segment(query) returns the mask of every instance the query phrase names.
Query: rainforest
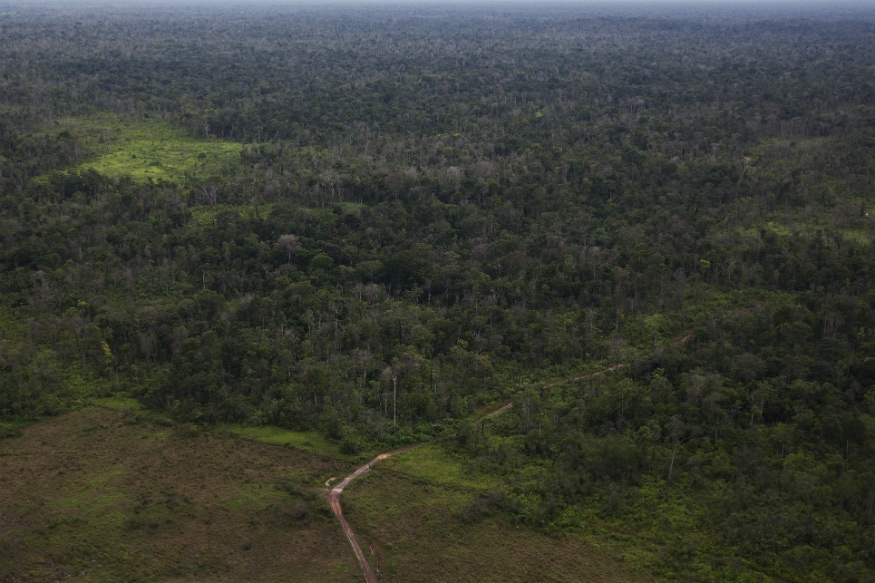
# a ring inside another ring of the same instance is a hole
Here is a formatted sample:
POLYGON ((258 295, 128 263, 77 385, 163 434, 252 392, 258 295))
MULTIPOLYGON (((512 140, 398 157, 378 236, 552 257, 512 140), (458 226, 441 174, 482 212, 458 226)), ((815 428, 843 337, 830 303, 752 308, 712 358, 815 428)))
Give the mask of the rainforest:
POLYGON ((875 581, 875 10, 865 5, 530 4, 156 4, 104 5, 0 3, 0 557, 0 581, 360 581, 367 566, 379 581, 875 581), (339 488, 340 479, 384 451, 391 454, 339 488), (337 516, 356 532, 347 542, 337 516), (343 514, 331 515, 342 490, 343 514))

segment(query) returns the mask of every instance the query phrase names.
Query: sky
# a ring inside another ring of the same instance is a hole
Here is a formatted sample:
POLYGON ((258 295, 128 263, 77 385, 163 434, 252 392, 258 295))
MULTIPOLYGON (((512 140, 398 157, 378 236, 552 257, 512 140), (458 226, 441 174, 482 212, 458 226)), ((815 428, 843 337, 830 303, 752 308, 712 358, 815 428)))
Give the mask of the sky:
POLYGON ((665 8, 676 7, 697 12, 710 10, 749 9, 754 13, 778 11, 791 17, 818 17, 828 13, 834 18, 853 18, 861 9, 868 14, 875 14, 875 0, 0 0, 0 10, 28 7, 46 7, 62 4, 68 8, 96 8, 108 6, 121 9, 146 7, 153 8, 196 6, 215 6, 224 8, 243 7, 336 7, 345 5, 359 7, 375 6, 396 7, 440 7, 513 8, 561 7, 578 8, 591 7, 609 11, 613 8, 621 9, 625 14, 637 8, 649 13, 665 8))
POLYGON ((88 6, 103 5, 121 6, 142 5, 189 5, 194 4, 239 5, 302 5, 317 6, 321 4, 378 4, 384 4, 417 6, 446 4, 507 5, 596 5, 600 6, 623 5, 639 5, 643 6, 664 5, 695 5, 701 7, 735 5, 774 5, 817 6, 854 5, 875 7, 875 0, 689 0, 0 0, 0 6, 18 6, 59 4, 88 6))

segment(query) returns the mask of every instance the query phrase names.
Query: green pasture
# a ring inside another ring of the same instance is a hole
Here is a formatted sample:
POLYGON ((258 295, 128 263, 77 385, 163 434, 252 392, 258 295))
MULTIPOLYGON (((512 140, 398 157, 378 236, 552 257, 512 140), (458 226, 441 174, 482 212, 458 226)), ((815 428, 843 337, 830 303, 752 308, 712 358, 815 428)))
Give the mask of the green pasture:
POLYGON ((341 453, 339 444, 329 440, 319 433, 314 431, 295 431, 272 426, 244 426, 233 424, 224 424, 222 428, 239 437, 268 444, 285 446, 313 454, 329 456, 337 459, 346 460, 364 461, 374 456, 377 452, 367 452, 352 456, 341 453))
MULTIPOLYGON (((269 447, 209 431, 187 432, 159 427, 138 415, 123 415, 103 407, 87 407, 27 426, 13 438, 0 440, 0 515, 11 518, 0 534, 0 581, 41 581, 72 580, 89 582, 204 581, 301 582, 358 580, 360 572, 347 541, 323 499, 306 489, 288 485, 287 474, 322 475, 338 470, 317 456, 269 447)), ((105 407, 126 409, 134 405, 121 399, 97 399, 105 407)))
POLYGON ((578 534, 557 536, 513 523, 500 512, 472 522, 463 518, 476 498, 489 492, 497 482, 436 445, 427 445, 397 455, 382 462, 348 486, 343 495, 344 511, 373 567, 380 572, 382 581, 475 581, 503 583, 531 581, 621 581, 644 582, 653 580, 644 566, 652 563, 651 550, 640 553, 636 541, 617 541, 608 536, 578 534))
POLYGON ((436 444, 426 444, 399 454, 381 462, 386 468, 416 483, 424 482, 445 487, 454 487, 475 490, 486 490, 497 486, 497 479, 493 476, 471 470, 473 465, 459 456, 454 456, 436 444))
POLYGON ((241 144, 229 141, 197 139, 186 134, 183 130, 153 118, 134 119, 111 115, 103 115, 83 118, 72 118, 56 121, 52 129, 59 132, 68 131, 79 139, 88 158, 69 170, 73 172, 86 170, 90 168, 110 177, 129 176, 136 181, 179 181, 206 177, 219 174, 238 165, 240 160, 241 144))

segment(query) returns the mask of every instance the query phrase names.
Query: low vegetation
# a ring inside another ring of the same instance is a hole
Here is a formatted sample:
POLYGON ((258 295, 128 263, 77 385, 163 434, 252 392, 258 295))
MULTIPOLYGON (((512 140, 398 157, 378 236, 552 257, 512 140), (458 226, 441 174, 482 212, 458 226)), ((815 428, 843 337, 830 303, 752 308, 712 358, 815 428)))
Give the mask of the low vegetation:
POLYGON ((0 581, 52 581, 68 579, 105 582, 205 580, 216 581, 359 581, 359 568, 325 501, 314 493, 314 485, 349 466, 320 457, 247 441, 133 411, 90 407, 21 429, 19 436, 0 440, 0 549, 0 581))
POLYGON ((653 580, 647 569, 655 545, 603 532, 596 536, 580 533, 551 535, 515 524, 502 513, 469 520, 477 501, 495 495, 496 480, 480 473, 476 465, 431 446, 409 451, 382 462, 344 494, 344 511, 366 548, 371 549, 372 561, 385 581, 485 581, 494 582, 559 581, 570 582, 582 580, 644 582, 653 580))
POLYGON ((54 121, 46 130, 56 132, 59 140, 68 135, 74 142, 74 166, 63 172, 76 175, 92 172, 111 178, 127 177, 139 182, 181 183, 195 181, 232 172, 240 165, 242 144, 222 140, 193 138, 184 131, 157 119, 103 115, 86 118, 66 118, 54 121))

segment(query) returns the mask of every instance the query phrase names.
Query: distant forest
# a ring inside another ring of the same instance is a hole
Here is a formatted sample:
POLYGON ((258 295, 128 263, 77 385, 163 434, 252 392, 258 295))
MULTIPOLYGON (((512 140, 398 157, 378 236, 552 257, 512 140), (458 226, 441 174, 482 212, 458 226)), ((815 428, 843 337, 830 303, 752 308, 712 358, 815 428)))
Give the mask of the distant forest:
POLYGON ((502 479, 502 488, 473 500, 462 519, 476 521, 495 512, 558 534, 587 528, 597 518, 666 544, 658 577, 680 581, 875 581, 875 57, 875 12, 862 9, 788 15, 780 7, 715 9, 376 7, 263 7, 0 8, 0 419, 21 421, 60 413, 92 396, 127 395, 182 420, 206 424, 232 422, 322 431, 348 453, 444 438, 446 447, 502 479), (512 401, 513 409, 480 425, 473 423, 478 407, 512 401))

